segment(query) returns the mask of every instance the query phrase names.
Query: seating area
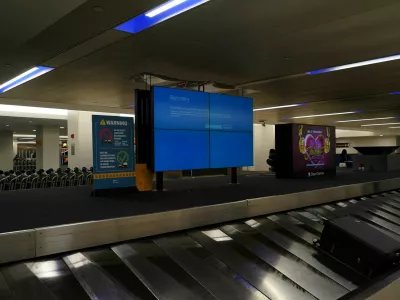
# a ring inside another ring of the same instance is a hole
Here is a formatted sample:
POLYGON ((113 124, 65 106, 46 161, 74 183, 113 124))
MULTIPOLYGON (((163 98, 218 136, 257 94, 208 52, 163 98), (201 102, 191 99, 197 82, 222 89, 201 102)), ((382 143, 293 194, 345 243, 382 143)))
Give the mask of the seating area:
POLYGON ((0 170, 0 191, 7 191, 24 190, 42 188, 50 188, 74 186, 91 185, 93 168, 88 169, 84 167, 81 169, 75 167, 72 171, 69 167, 64 171, 59 167, 55 172, 54 169, 42 170, 44 169, 36 170, 20 170, 16 171, 12 170, 8 171, 4 171, 0 170))

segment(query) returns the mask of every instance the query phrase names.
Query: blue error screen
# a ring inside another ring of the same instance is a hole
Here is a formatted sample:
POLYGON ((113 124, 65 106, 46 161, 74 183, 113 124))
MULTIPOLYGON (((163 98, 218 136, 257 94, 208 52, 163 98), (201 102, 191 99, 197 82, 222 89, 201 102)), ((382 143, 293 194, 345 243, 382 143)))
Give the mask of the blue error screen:
POLYGON ((155 130, 155 164, 157 172, 166 171, 179 170, 202 169, 209 168, 209 132, 207 131, 170 130, 155 130))
POLYGON ((201 92, 158 87, 153 90, 154 96, 154 129, 173 129, 196 130, 208 130, 209 124, 209 94, 201 92))
POLYGON ((219 94, 210 94, 210 130, 235 131, 244 131, 253 132, 253 100, 249 98, 231 96, 219 94))
POLYGON ((166 171, 233 167, 248 166, 253 165, 253 101, 249 98, 207 93, 188 90, 173 89, 161 87, 153 87, 154 123, 154 171, 161 172, 166 171))

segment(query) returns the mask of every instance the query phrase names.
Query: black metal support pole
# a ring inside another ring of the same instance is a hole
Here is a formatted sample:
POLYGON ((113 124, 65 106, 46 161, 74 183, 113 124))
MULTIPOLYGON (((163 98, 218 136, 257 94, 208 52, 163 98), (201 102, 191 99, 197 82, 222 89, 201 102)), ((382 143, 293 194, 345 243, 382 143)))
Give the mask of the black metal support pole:
POLYGON ((156 191, 163 191, 164 187, 163 189, 163 172, 156 172, 156 191))
POLYGON ((234 184, 238 184, 237 168, 236 167, 232 167, 234 168, 231 168, 231 182, 229 183, 234 184))

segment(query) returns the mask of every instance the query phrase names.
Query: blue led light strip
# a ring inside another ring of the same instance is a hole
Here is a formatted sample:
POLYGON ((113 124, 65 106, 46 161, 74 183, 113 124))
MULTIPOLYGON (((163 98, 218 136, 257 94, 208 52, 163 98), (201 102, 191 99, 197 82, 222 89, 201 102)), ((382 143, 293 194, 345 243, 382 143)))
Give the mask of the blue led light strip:
POLYGON ((23 84, 48 72, 53 70, 54 68, 47 67, 41 66, 37 66, 25 72, 6 82, 0 85, 0 94, 1 94, 11 89, 23 84))
POLYGON ((375 64, 392 61, 395 60, 399 60, 400 58, 400 54, 395 55, 381 58, 359 62, 345 65, 316 70, 308 72, 305 73, 308 75, 315 75, 324 73, 337 71, 347 69, 365 66, 375 64))
POLYGON ((118 26, 114 29, 134 34, 140 32, 180 14, 185 12, 211 0, 171 0, 148 11, 118 26))

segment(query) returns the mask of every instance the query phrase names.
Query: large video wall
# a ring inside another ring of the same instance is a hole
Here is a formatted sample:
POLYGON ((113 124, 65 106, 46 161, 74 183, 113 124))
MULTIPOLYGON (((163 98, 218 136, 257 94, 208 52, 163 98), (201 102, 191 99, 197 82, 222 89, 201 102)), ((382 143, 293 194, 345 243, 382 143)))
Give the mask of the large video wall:
POLYGON ((152 94, 154 123, 154 171, 165 171, 199 169, 236 167, 253 165, 253 100, 249 98, 239 97, 185 90, 154 87, 152 94))

